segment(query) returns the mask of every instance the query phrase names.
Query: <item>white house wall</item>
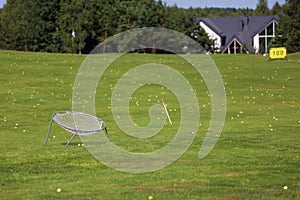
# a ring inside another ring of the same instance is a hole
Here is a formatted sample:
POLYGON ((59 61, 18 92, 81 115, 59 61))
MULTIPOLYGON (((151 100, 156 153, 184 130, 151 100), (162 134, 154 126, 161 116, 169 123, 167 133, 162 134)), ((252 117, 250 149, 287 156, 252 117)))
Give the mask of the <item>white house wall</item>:
POLYGON ((215 40, 215 44, 214 42, 215 48, 220 49, 221 47, 221 37, 207 26, 205 23, 201 22, 200 23, 200 27, 202 27, 208 35, 209 39, 215 40))
POLYGON ((260 47, 259 46, 259 34, 256 34, 253 39, 253 47, 255 51, 255 53, 258 53, 260 47))

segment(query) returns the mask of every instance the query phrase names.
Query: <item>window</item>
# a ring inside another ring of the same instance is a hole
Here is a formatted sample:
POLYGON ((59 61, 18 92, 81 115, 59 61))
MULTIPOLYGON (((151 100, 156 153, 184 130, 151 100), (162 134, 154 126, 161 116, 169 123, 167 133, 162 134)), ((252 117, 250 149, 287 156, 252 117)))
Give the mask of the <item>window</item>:
POLYGON ((265 36, 265 29, 259 33, 259 36, 265 36))
POLYGON ((242 53, 242 46, 238 41, 237 39, 233 39, 229 46, 228 45, 227 49, 223 52, 229 54, 233 54, 242 53))
POLYGON ((267 31, 267 35, 273 35, 274 34, 273 31, 273 27, 274 23, 270 24, 266 29, 267 31))
POLYGON ((275 38, 275 30, 277 23, 274 21, 273 20, 270 24, 259 33, 259 44, 260 52, 263 53, 267 53, 270 47, 271 47, 272 39, 275 38))

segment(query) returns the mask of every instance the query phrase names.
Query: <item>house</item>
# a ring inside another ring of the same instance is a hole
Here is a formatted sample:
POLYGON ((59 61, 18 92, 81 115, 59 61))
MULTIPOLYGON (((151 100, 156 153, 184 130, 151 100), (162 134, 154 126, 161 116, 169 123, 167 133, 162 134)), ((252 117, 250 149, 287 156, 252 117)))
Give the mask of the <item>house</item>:
POLYGON ((197 19, 197 23, 199 23, 200 27, 203 28, 208 35, 210 39, 214 40, 214 47, 218 52, 230 54, 234 54, 241 53, 244 51, 251 53, 268 53, 272 41, 275 37, 275 31, 278 24, 279 20, 277 16, 245 16, 241 17, 230 17, 208 18, 201 18, 197 19))

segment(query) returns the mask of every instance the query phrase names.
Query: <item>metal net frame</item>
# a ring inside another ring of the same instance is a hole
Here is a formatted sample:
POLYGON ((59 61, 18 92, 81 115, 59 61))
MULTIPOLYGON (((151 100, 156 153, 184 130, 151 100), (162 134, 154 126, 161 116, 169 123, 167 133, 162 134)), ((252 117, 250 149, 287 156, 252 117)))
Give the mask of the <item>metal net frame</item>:
POLYGON ((94 134, 101 131, 105 130, 106 135, 108 139, 109 142, 110 140, 106 126, 106 123, 101 119, 93 115, 81 112, 75 111, 59 111, 52 114, 51 119, 46 138, 46 145, 47 145, 50 134, 53 121, 60 126, 60 127, 73 134, 72 136, 65 146, 68 147, 68 146, 74 138, 76 135, 83 136, 94 134))

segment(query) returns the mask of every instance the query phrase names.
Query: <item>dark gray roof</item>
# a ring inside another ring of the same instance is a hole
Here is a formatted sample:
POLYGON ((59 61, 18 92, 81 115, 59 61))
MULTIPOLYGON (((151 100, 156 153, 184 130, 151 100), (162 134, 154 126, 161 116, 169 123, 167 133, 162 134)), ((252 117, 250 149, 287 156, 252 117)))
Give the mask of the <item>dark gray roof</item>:
POLYGON ((230 17, 208 18, 199 18, 197 23, 203 22, 211 29, 220 36, 225 38, 226 36, 224 47, 228 46, 234 37, 242 44, 247 44, 248 47, 252 47, 252 40, 255 35, 259 33, 274 20, 275 20, 278 24, 279 20, 277 16, 244 16, 240 17, 230 17))

